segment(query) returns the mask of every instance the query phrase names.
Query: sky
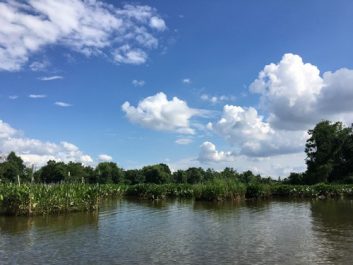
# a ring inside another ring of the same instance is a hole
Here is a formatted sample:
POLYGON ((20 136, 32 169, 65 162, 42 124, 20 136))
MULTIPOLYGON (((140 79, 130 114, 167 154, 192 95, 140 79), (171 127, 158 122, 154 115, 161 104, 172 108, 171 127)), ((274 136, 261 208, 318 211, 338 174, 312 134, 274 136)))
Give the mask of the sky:
POLYGON ((348 125, 353 122, 353 7, 353 1, 304 0, 292 1, 271 0, 267 1, 215 1, 193 0, 170 1, 160 0, 135 2, 123 1, 39 0, 23 1, 0 1, 0 155, 4 156, 14 150, 29 165, 43 166, 50 158, 59 161, 74 161, 93 166, 102 161, 112 161, 124 168, 140 168, 148 164, 167 163, 172 170, 183 169, 193 166, 221 170, 225 167, 232 167, 241 172, 249 169, 257 173, 274 178, 305 170, 305 142, 308 137, 307 131, 321 120, 342 121, 348 125))

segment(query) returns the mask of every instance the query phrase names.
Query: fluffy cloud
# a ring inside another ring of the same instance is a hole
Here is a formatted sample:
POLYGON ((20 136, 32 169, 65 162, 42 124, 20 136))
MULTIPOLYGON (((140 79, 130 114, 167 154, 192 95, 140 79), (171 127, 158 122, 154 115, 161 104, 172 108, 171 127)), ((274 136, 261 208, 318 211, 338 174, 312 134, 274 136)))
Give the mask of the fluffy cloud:
POLYGON ((275 128, 294 130, 306 130, 322 119, 336 119, 343 116, 350 122, 352 121, 352 112, 351 103, 353 99, 353 70, 345 69, 340 69, 335 72, 326 72, 321 76, 318 67, 309 63, 304 63, 302 59, 299 55, 289 54, 285 54, 278 64, 273 63, 266 65, 257 78, 250 86, 250 90, 261 95, 261 105, 263 110, 269 114, 268 122, 275 128))
POLYGON ((156 16, 152 16, 154 17, 151 17, 150 21, 150 25, 151 27, 161 31, 164 31, 166 29, 166 25, 164 20, 156 16))
MULTIPOLYGON (((257 78, 250 86, 251 92, 260 94, 260 109, 266 116, 259 115, 258 111, 252 107, 244 107, 229 105, 224 106, 222 114, 218 121, 208 124, 208 128, 225 138, 239 155, 245 155, 251 157, 264 157, 276 155, 304 152, 304 145, 308 136, 306 132, 322 119, 341 120, 350 124, 353 120, 353 111, 351 103, 353 99, 353 70, 343 68, 333 72, 326 72, 321 75, 317 66, 309 63, 304 63, 300 56, 292 54, 285 54, 279 63, 266 65, 257 78)), ((210 98, 205 96, 208 101, 210 98)))
POLYGON ((212 143, 207 141, 203 143, 202 143, 200 147, 200 152, 198 157, 198 161, 202 163, 217 162, 225 162, 234 161, 235 157, 232 152, 216 151, 216 146, 212 143))
POLYGON ((173 131, 184 134, 194 134, 194 130, 190 126, 190 120, 193 116, 201 114, 201 111, 188 107, 186 102, 175 97, 170 100, 168 100, 166 95, 162 91, 153 96, 148 97, 139 102, 137 107, 131 106, 129 102, 125 102, 122 106, 122 109, 125 113, 128 119, 133 123, 135 123, 147 128, 163 131, 173 131))
POLYGON ((176 161, 168 163, 168 164, 173 171, 180 169, 186 169, 190 167, 200 167, 207 168, 211 166, 216 170, 222 170, 226 167, 230 167, 235 168, 238 172, 242 172, 247 170, 251 170, 256 174, 260 174, 263 176, 272 176, 273 178, 282 177, 287 177, 290 172, 303 172, 305 169, 305 153, 301 152, 299 153, 295 153, 264 157, 257 157, 255 158, 244 155, 237 155, 229 159, 214 161, 214 159, 202 161, 199 157, 190 157, 186 158, 176 161))
POLYGON ((101 162, 108 162, 112 161, 113 158, 110 156, 106 154, 100 154, 99 157, 98 157, 101 162))
MULTIPOLYGON (((156 10, 148 6, 132 5, 125 5, 121 8, 97 0, 32 0, 22 1, 9 0, 0 3, 0 70, 13 71, 20 70, 28 61, 31 55, 50 45, 59 44, 87 56, 96 55, 112 56, 119 63, 140 64, 146 61, 147 57, 146 50, 153 49, 158 46, 157 32, 165 30, 166 26, 164 20, 158 16, 156 10)), ((45 66, 40 63, 29 65, 34 70, 41 70, 45 66)))
POLYGON ((92 158, 88 155, 83 153, 78 147, 71 143, 63 141, 59 143, 47 142, 25 137, 22 133, 8 124, 0 120, 0 146, 1 154, 3 155, 13 151, 20 155, 26 164, 34 164, 40 166, 44 164, 49 160, 65 161, 63 162, 74 161, 81 162, 85 164, 89 164, 93 162, 92 158))
POLYGON ((129 47, 131 46, 127 44, 115 49, 115 50, 113 54, 114 58, 114 59, 117 63, 121 63, 132 64, 137 65, 145 63, 147 59, 147 53, 142 50, 143 49, 129 47))
POLYGON ((257 110, 251 107, 247 108, 243 108, 239 106, 225 105, 223 111, 221 118, 215 123, 209 123, 207 127, 223 137, 230 143, 239 154, 251 156, 268 156, 272 155, 297 152, 304 150, 304 145, 307 135, 305 131, 288 131, 277 129, 273 129, 268 122, 264 121, 264 118, 258 114, 257 110))

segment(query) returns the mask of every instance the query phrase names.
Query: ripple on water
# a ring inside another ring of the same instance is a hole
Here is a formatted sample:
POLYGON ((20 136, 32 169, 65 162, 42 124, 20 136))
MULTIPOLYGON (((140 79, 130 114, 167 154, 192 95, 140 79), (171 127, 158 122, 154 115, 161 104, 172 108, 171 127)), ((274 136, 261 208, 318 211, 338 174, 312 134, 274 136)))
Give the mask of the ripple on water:
POLYGON ((164 201, 160 202, 121 200, 103 202, 99 213, 80 213, 61 216, 26 218, 0 218, 0 264, 130 264, 284 264, 349 264, 353 258, 353 218, 352 203, 346 201, 329 203, 320 201, 300 201, 296 202, 270 201, 219 203, 208 203, 188 201, 164 201))

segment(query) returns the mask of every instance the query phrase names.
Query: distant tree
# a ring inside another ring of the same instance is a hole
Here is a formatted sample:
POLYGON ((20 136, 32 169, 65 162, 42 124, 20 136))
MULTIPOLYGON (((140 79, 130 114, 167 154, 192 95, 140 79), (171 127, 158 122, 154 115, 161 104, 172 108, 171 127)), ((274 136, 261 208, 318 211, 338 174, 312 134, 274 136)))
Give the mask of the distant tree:
POLYGON ((151 183, 160 184, 167 183, 171 181, 171 172, 168 166, 164 164, 156 164, 158 165, 153 165, 144 167, 142 170, 145 180, 146 183, 151 183))
POLYGON ((183 170, 178 170, 173 173, 173 182, 178 183, 183 183, 183 184, 187 183, 187 175, 185 171, 183 170))
POLYGON ((75 162, 71 162, 71 161, 66 165, 68 174, 67 175, 65 179, 66 182, 82 182, 82 178, 85 179, 87 178, 86 173, 85 167, 81 163, 75 162))
POLYGON ((97 165, 95 172, 96 170, 97 179, 98 183, 118 183, 122 182, 124 178, 124 174, 122 169, 118 167, 116 163, 112 162, 102 162, 97 165))
POLYGON ((193 184, 199 183, 203 181, 204 177, 204 173, 205 173, 203 169, 199 167, 200 168, 192 167, 186 170, 187 180, 188 183, 193 184))
POLYGON ((304 175, 303 173, 299 173, 291 172, 289 176, 287 177, 289 178, 284 179, 284 181, 282 182, 289 184, 298 185, 305 184, 305 180, 304 175))
POLYGON ((231 179, 235 180, 239 178, 239 175, 236 170, 232 168, 226 167, 221 173, 222 178, 231 179))
POLYGON ((244 183, 248 184, 248 183, 252 182, 252 181, 254 177, 254 175, 252 171, 248 170, 244 172, 243 171, 240 175, 239 173, 239 180, 244 183))
POLYGON ((63 181, 67 178, 68 174, 68 171, 66 166, 64 162, 57 162, 53 160, 49 160, 46 165, 41 168, 40 175, 40 179, 42 182, 49 183, 57 183, 63 181))
POLYGON ((5 182, 17 182, 19 176, 21 180, 22 181, 26 181, 26 168, 22 159, 13 152, 10 152, 8 156, 6 158, 4 162, 0 163, 0 179, 5 182))
POLYGON ((145 182, 145 177, 142 172, 141 170, 136 169, 132 169, 130 170, 126 170, 125 173, 125 183, 127 184, 131 184, 133 185, 143 183, 145 182))
POLYGON ((203 181, 212 181, 212 180, 221 178, 221 174, 213 169, 209 168, 207 170, 203 172, 203 181))

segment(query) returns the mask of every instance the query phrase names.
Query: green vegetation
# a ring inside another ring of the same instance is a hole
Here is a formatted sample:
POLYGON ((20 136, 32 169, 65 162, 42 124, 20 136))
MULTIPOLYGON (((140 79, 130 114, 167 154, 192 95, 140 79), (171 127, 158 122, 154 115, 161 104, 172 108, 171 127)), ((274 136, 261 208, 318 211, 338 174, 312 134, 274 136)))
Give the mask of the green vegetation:
POLYGON ((130 196, 148 199, 181 198, 193 198, 197 200, 232 200, 244 198, 250 199, 257 198, 267 198, 274 196, 327 198, 326 197, 352 196, 353 184, 353 127, 346 127, 340 122, 332 123, 328 121, 322 121, 308 132, 310 136, 306 143, 305 151, 307 155, 307 171, 303 173, 292 173, 282 181, 262 177, 250 171, 239 173, 234 168, 226 168, 220 172, 210 169, 192 167, 186 170, 179 170, 172 173, 167 164, 159 164, 146 166, 141 169, 124 170, 115 163, 111 162, 101 162, 94 168, 73 162, 65 163, 51 160, 44 166, 35 172, 32 168, 26 167, 22 159, 13 152, 1 159, 0 168, 0 214, 26 215, 37 214, 61 213, 73 211, 88 211, 97 209, 100 200, 106 197, 117 196, 130 196))
POLYGON ((24 184, 20 186, 15 184, 0 184, 0 214, 15 215, 35 215, 40 214, 63 213, 75 211, 90 211, 98 209, 99 200, 106 197, 121 196, 125 193, 125 186, 99 185, 69 184, 58 184, 54 185, 38 184, 24 184))
POLYGON ((4 184, 0 184, 0 214, 15 215, 41 215, 57 213, 65 213, 75 211, 93 211, 98 210, 99 203, 103 198, 122 197, 122 196, 154 200, 170 198, 192 198, 196 200, 216 201, 229 200, 249 199, 268 198, 278 196, 308 198, 334 198, 346 196, 353 196, 353 185, 349 184, 345 185, 330 185, 326 184, 308 185, 265 184, 250 184, 248 185, 238 182, 226 180, 214 180, 208 182, 196 184, 140 184, 132 185, 110 184, 55 184, 51 185, 43 184, 24 184, 20 186, 12 183, 4 184))

